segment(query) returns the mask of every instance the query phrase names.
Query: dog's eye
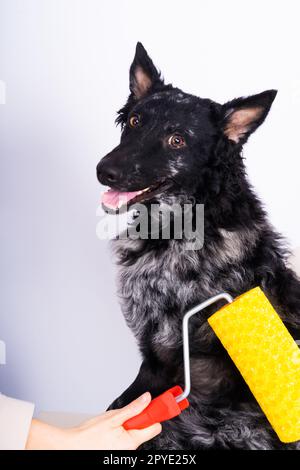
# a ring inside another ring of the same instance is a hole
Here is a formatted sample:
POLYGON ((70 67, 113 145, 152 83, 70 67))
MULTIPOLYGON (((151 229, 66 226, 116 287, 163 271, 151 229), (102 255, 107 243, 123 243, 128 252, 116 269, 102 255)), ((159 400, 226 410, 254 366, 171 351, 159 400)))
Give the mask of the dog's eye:
POLYGON ((137 115, 133 115, 132 117, 131 115, 129 122, 130 126, 134 128, 134 127, 138 127, 140 125, 141 121, 139 116, 137 115))
POLYGON ((185 144, 185 140, 181 135, 177 134, 176 134, 169 137, 168 142, 169 146, 173 148, 180 148, 184 146, 185 144))

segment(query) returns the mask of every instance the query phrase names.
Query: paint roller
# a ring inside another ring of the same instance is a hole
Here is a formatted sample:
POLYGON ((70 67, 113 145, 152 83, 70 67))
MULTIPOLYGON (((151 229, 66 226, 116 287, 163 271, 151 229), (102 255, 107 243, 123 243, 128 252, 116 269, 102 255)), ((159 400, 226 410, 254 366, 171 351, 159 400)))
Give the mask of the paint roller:
POLYGON ((177 416, 190 405, 187 399, 191 388, 188 326, 190 318, 208 306, 220 300, 224 300, 228 303, 209 318, 208 322, 234 362, 280 440, 285 443, 294 442, 300 440, 300 350, 271 304, 260 288, 256 287, 233 300, 229 294, 221 293, 192 308, 183 316, 183 352, 185 385, 184 390, 179 386, 173 387, 154 399, 143 412, 127 421, 123 425, 125 429, 141 429, 158 422, 162 422, 177 416))

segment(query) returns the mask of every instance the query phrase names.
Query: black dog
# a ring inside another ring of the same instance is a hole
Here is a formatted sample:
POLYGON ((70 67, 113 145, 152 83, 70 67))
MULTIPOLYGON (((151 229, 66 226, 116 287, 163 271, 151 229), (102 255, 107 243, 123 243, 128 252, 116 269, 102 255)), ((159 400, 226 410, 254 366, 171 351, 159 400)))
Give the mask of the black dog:
MULTIPOLYGON (((270 225, 261 204, 248 182, 242 157, 242 146, 266 117, 277 92, 272 90, 250 97, 236 99, 223 105, 187 94, 170 85, 165 85, 142 45, 138 42, 134 60, 130 69, 130 95, 126 104, 119 112, 117 121, 122 127, 121 143, 98 164, 97 173, 100 182, 113 188, 103 196, 103 204, 110 209, 118 208, 118 196, 122 194, 129 207, 136 202, 165 204, 193 202, 205 204, 205 238, 203 248, 195 251, 185 249, 186 240, 115 240, 115 244, 120 266, 120 294, 123 300, 123 311, 127 322, 137 338, 143 358, 142 366, 134 383, 112 404, 112 408, 123 406, 148 389, 154 397, 177 383, 183 385, 181 322, 183 314, 191 307, 218 293, 225 291, 235 297, 256 286, 261 286, 293 336, 299 338, 300 316, 300 282, 286 263, 287 252, 280 237, 270 225)), ((276 449, 299 448, 299 443, 284 445, 277 438, 240 375, 206 321, 208 316, 223 304, 218 304, 193 318, 191 326, 191 354, 192 392, 189 398, 191 406, 178 417, 163 424, 163 433, 143 448, 168 449, 276 449)))

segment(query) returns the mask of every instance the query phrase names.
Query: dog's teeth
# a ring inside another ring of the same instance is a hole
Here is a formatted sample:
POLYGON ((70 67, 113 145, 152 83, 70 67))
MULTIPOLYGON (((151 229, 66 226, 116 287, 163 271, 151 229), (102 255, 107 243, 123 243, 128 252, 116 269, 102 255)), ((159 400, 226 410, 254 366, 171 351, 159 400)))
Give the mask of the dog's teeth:
POLYGON ((139 195, 149 190, 151 188, 149 187, 142 190, 139 190, 137 193, 137 195, 139 195))

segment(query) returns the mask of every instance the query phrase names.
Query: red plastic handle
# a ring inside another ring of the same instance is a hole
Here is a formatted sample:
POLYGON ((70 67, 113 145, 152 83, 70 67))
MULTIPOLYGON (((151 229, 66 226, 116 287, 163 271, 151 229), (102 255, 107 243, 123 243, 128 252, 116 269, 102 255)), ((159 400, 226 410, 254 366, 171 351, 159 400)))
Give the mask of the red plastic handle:
POLYGON ((187 399, 177 402, 175 398, 184 392, 180 386, 175 386, 152 400, 145 410, 144 410, 138 415, 131 418, 124 423, 123 426, 126 430, 135 429, 143 429, 157 423, 165 421, 177 416, 190 405, 187 399))

